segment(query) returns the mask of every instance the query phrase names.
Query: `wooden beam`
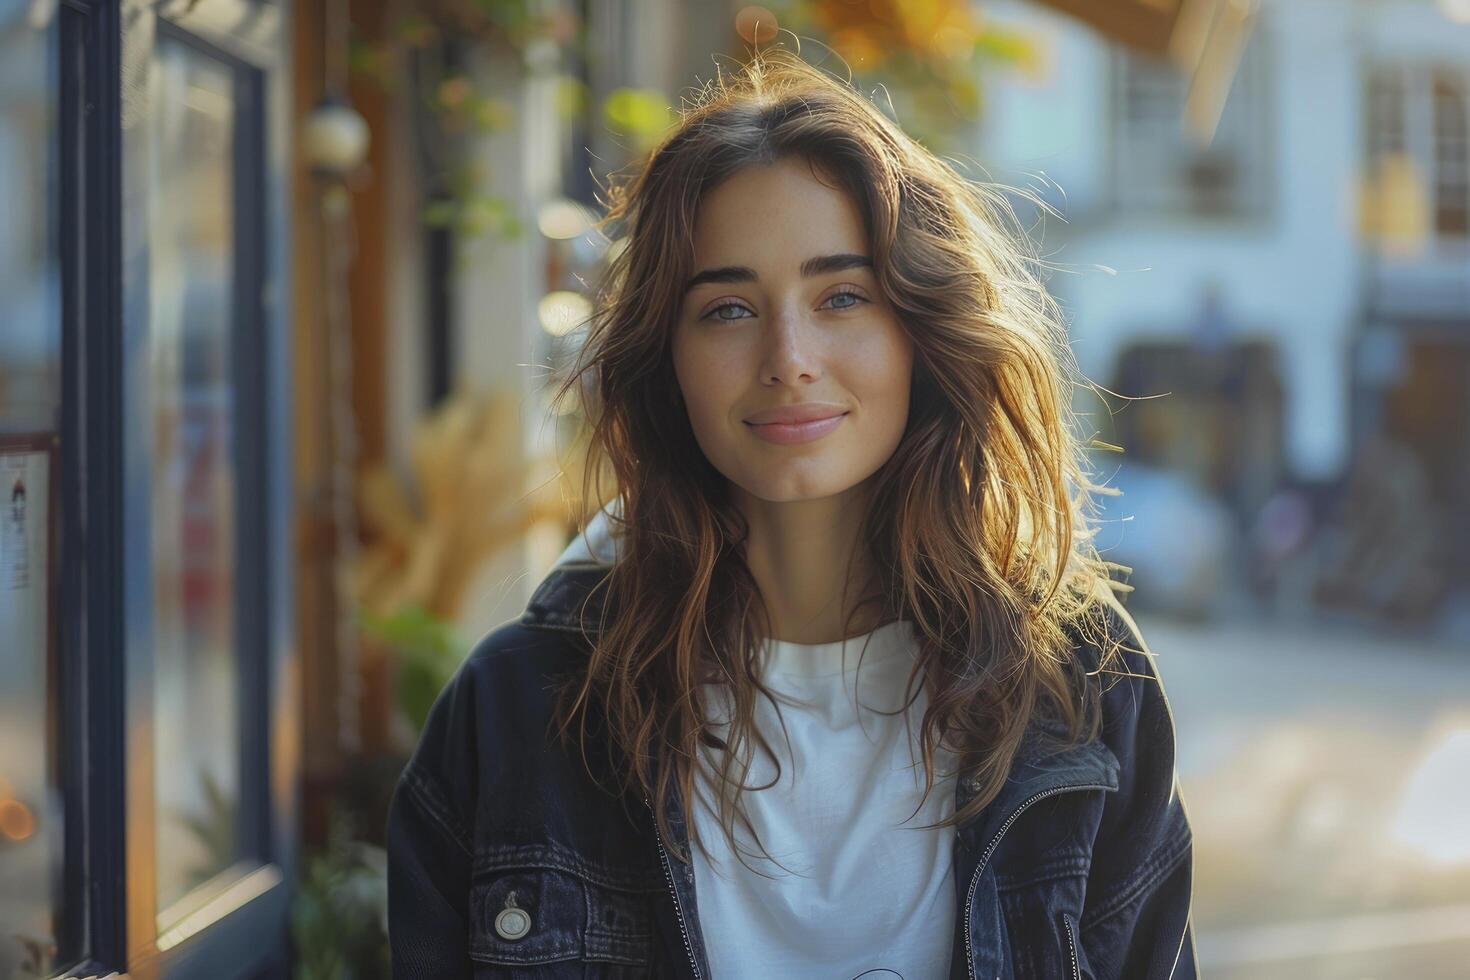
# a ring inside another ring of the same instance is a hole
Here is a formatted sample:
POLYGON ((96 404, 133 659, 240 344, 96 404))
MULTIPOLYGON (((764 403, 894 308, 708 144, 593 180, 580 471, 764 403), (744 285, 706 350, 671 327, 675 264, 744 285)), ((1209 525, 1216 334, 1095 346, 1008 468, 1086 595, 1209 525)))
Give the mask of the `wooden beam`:
MULTIPOLYGON (((325 794, 315 788, 340 767, 334 622, 338 613, 332 574, 336 548, 330 516, 329 489, 331 441, 322 395, 327 369, 324 297, 325 270, 323 260, 325 237, 320 208, 321 184, 308 167, 298 137, 293 144, 292 174, 293 304, 292 318, 293 422, 293 470, 295 510, 295 604, 297 647, 302 653, 301 706, 303 801, 303 837, 308 844, 320 843, 326 836, 325 794)), ((322 96, 325 86, 324 40, 325 18, 322 0, 301 0, 291 5, 294 37, 293 134, 299 135, 302 123, 322 96)))
POLYGON ((1188 5, 1188 0, 1038 0, 1043 5, 1056 9, 1088 24, 1109 39, 1162 57, 1166 54, 1183 6, 1188 5))
MULTIPOLYGON (((352 322, 353 402, 357 441, 358 471, 382 459, 386 451, 386 321, 389 308, 389 250, 392 216, 389 206, 391 120, 389 98, 380 86, 355 74, 349 88, 351 103, 367 122, 371 138, 366 165, 370 178, 355 189, 352 198, 353 221, 356 231, 349 289, 352 322)), ((356 36, 369 43, 387 39, 390 29, 387 16, 390 6, 378 0, 350 0, 350 17, 356 36)))

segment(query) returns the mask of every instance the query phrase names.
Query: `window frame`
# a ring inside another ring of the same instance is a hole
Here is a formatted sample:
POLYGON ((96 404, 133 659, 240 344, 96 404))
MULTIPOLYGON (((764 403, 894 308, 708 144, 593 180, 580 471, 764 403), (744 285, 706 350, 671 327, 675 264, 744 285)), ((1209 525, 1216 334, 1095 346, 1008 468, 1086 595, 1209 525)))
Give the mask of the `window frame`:
MULTIPOLYGON (((1364 166, 1367 173, 1375 173, 1384 157, 1398 152, 1408 159, 1422 176, 1428 224, 1426 230, 1432 251, 1462 251, 1470 240, 1470 229, 1463 233, 1446 233, 1440 228, 1441 194, 1447 182, 1441 172, 1443 151, 1437 119, 1437 88, 1442 85, 1451 88, 1460 106, 1462 134, 1470 134, 1470 68, 1440 61, 1421 63, 1395 59, 1372 59, 1363 66, 1364 130, 1364 166)), ((1470 172, 1457 175, 1462 209, 1470 209, 1470 172)))
POLYGON ((125 797, 124 697, 121 498, 122 432, 120 357, 121 278, 118 243, 121 239, 121 158, 118 9, 102 0, 63 0, 56 14, 61 20, 59 56, 64 66, 80 64, 80 72, 62 70, 58 127, 61 166, 62 364, 60 563, 58 662, 60 785, 64 808, 63 905, 58 941, 63 976, 86 976, 125 968, 125 797))
POLYGON ((285 972, 290 898, 297 863, 299 666, 292 633, 289 317, 290 23, 278 6, 257 0, 130 5, 126 20, 108 0, 64 0, 58 5, 61 76, 59 99, 62 380, 56 712, 64 831, 57 978, 126 974, 134 979, 220 975, 224 963, 241 978, 285 972), (149 456, 138 457, 137 426, 148 417, 145 391, 148 230, 128 208, 146 200, 147 125, 138 125, 139 88, 123 94, 123 80, 145 78, 158 36, 181 40, 232 66, 237 82, 235 205, 253 219, 236 222, 234 302, 246 313, 232 325, 236 486, 250 489, 236 498, 236 648, 240 694, 240 848, 260 861, 197 914, 160 936, 155 905, 151 637, 151 562, 148 548, 138 546, 127 503, 148 498, 149 456))
MULTIPOLYGON (((1148 71, 1174 73, 1176 92, 1167 94, 1174 106, 1173 119, 1182 132, 1190 79, 1165 59, 1120 46, 1112 46, 1108 57, 1107 113, 1113 124, 1107 127, 1108 180, 1106 198, 1108 209, 1115 216, 1143 217, 1223 224, 1261 224, 1274 219, 1276 190, 1272 55, 1274 47, 1265 24, 1257 23, 1244 47, 1212 145, 1229 134, 1226 119, 1241 135, 1237 157, 1245 162, 1239 199, 1226 209, 1215 211, 1193 208, 1188 184, 1178 159, 1183 140, 1155 141, 1151 151, 1160 157, 1171 181, 1168 198, 1149 201, 1130 196, 1123 190, 1135 180, 1126 158, 1126 147, 1132 136, 1125 104, 1129 67, 1137 65, 1148 71)), ((1199 158, 1203 149, 1190 155, 1199 158)))

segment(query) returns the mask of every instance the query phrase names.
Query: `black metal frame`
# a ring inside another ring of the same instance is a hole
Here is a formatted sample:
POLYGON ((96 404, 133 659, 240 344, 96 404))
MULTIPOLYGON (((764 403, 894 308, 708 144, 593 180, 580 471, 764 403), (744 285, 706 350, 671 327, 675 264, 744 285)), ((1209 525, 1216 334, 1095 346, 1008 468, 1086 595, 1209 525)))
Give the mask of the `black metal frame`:
POLYGON ((66 805, 60 961, 70 963, 72 974, 104 973, 125 963, 125 770, 123 674, 122 519, 121 497, 122 447, 120 308, 121 168, 119 19, 117 5, 100 0, 65 0, 60 6, 60 108, 63 404, 61 450, 59 708, 61 735, 61 788, 66 805))
MULTIPOLYGON (((454 292, 453 260, 458 237, 453 225, 427 225, 423 229, 423 262, 426 335, 425 344, 424 407, 431 409, 440 405, 453 393, 456 346, 454 339, 456 319, 454 292)), ((431 116, 425 115, 414 124, 415 153, 414 160, 429 205, 453 201, 452 181, 443 161, 456 155, 457 140, 442 131, 431 116)), ((461 67, 464 59, 460 44, 455 38, 446 38, 436 52, 446 71, 461 67)), ((417 73, 423 70, 416 54, 410 61, 410 71, 418 85, 417 73)))

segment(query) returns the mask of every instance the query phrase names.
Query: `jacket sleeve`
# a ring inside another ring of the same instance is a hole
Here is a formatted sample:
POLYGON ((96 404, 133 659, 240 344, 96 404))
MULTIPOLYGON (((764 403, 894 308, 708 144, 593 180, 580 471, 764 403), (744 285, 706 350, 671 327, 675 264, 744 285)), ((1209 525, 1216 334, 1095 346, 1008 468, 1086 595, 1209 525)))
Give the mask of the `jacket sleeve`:
POLYGON ((394 980, 459 980, 473 975, 468 953, 472 851, 471 820, 476 769, 474 704, 464 667, 434 703, 414 755, 401 775, 390 805, 386 833, 388 868, 389 941, 394 980))
POLYGON ((1118 606, 1110 618, 1109 631, 1124 645, 1103 672, 1103 737, 1120 761, 1119 792, 1109 795, 1098 832, 1080 928, 1081 944, 1096 977, 1135 980, 1192 980, 1197 974, 1191 917, 1192 881, 1192 835, 1176 775, 1174 725, 1167 697, 1153 661, 1132 619, 1118 606))

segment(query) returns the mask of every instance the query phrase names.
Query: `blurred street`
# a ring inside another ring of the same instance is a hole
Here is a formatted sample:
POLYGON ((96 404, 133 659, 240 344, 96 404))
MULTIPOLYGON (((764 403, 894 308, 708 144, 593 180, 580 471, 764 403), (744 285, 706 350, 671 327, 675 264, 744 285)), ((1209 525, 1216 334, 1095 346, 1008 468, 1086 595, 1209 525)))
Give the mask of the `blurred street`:
POLYGON ((1277 622, 1243 617, 1200 626, 1158 616, 1138 619, 1165 679, 1176 720, 1182 788, 1196 834, 1196 929, 1202 969, 1215 979, 1465 977, 1470 951, 1470 834, 1465 823, 1470 801, 1470 675, 1461 652, 1444 643, 1350 624, 1277 622))

